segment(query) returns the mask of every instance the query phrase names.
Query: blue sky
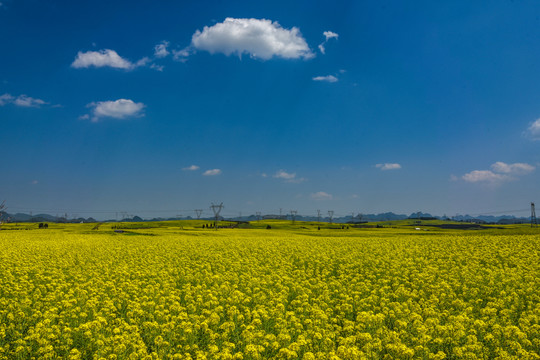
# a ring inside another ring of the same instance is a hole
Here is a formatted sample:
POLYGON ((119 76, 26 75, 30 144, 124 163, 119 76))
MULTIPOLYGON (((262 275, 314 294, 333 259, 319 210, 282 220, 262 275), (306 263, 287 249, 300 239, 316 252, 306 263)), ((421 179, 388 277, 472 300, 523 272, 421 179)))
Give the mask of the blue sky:
POLYGON ((208 215, 210 202, 224 202, 226 215, 295 211, 307 215, 334 210, 336 214, 422 211, 440 215, 495 213, 527 209, 530 201, 540 201, 540 3, 536 1, 491 1, 488 5, 463 1, 434 2, 286 1, 135 1, 42 1, 0 0, 0 111, 2 162, 0 199, 5 199, 10 212, 44 212, 108 218, 123 211, 145 217, 194 215, 193 209, 203 209, 208 215))

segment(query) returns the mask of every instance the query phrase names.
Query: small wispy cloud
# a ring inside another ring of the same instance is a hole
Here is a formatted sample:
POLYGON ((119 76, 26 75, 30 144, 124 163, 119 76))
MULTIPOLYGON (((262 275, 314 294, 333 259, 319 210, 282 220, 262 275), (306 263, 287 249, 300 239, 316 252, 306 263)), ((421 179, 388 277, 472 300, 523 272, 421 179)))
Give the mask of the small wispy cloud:
POLYGON ((221 174, 223 172, 219 169, 209 169, 211 170, 206 170, 203 174, 203 176, 216 176, 221 174))
POLYGON ((392 170, 397 170, 402 168, 402 166, 400 164, 396 163, 383 163, 385 164, 379 163, 381 164, 376 164, 375 167, 378 168, 383 171, 392 170))
POLYGON ((146 106, 142 103, 137 103, 129 99, 120 99, 113 101, 108 101, 92 102, 86 106, 92 109, 92 117, 88 114, 79 117, 79 119, 91 119, 92 122, 97 122, 103 118, 125 119, 127 118, 140 117, 144 116, 143 110, 146 106))
POLYGON ((192 166, 182 168, 182 170, 187 171, 195 171, 200 169, 200 167, 196 165, 190 165, 192 166))
POLYGON ((312 80, 317 81, 333 83, 338 81, 338 78, 332 75, 327 75, 325 76, 317 76, 312 78, 312 80))
POLYGON ((290 173, 284 170, 279 170, 272 176, 275 178, 285 180, 285 182, 294 183, 300 183, 306 180, 305 178, 298 178, 295 173, 290 173))
POLYGON ((324 55, 326 50, 325 47, 326 43, 331 39, 334 38, 337 40, 339 36, 337 33, 330 31, 324 31, 323 34, 325 37, 325 41, 322 43, 318 45, 319 51, 324 55))
POLYGON ((330 194, 322 191, 321 191, 310 194, 310 196, 311 198, 318 201, 323 200, 332 200, 333 198, 334 197, 330 194))
POLYGON ((512 177, 508 175, 495 173, 489 170, 474 170, 470 172, 463 175, 462 178, 464 181, 474 183, 482 182, 487 183, 495 183, 512 180, 512 177))
POLYGON ((14 96, 10 94, 6 93, 7 94, 0 95, 0 106, 4 106, 8 104, 12 104, 16 106, 23 107, 29 107, 38 108, 44 105, 49 104, 42 99, 33 98, 23 94, 18 96, 14 96))
POLYGON ((79 69, 80 68, 87 68, 94 67, 98 68, 103 67, 110 67, 118 69, 132 70, 138 67, 147 65, 150 61, 148 57, 144 57, 134 63, 120 56, 116 51, 109 49, 104 49, 97 51, 91 51, 83 52, 79 51, 75 59, 71 65, 71 67, 79 69))
POLYGON ((525 175, 535 170, 535 167, 526 163, 519 163, 509 164, 502 162, 497 162, 491 165, 492 170, 499 173, 503 173, 513 175, 525 175))
POLYGON ((527 129, 524 134, 527 138, 528 137, 534 141, 540 141, 540 118, 535 121, 531 123, 527 129))
POLYGON ((155 46, 154 49, 154 56, 157 58, 162 58, 167 57, 170 53, 168 50, 169 42, 164 40, 165 41, 163 41, 155 46))

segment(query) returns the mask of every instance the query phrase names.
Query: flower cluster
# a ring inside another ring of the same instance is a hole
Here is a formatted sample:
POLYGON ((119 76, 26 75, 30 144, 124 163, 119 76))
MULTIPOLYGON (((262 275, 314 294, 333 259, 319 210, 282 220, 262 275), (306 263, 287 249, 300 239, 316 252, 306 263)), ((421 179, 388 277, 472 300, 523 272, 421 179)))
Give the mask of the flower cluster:
POLYGON ((436 235, 362 236, 361 232, 351 232, 351 236, 327 237, 258 230, 230 230, 212 233, 177 233, 150 229, 154 236, 128 236, 117 234, 50 232, 0 233, 0 359, 245 359, 540 359, 540 239, 530 235, 500 236, 460 235, 436 235))

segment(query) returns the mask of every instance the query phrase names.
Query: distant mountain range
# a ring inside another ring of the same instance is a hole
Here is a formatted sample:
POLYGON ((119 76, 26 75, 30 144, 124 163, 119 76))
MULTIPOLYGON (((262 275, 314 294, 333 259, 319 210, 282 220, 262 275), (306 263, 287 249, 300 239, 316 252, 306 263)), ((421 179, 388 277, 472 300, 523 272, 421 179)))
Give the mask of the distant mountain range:
MULTIPOLYGON (((350 216, 336 217, 332 219, 332 222, 339 223, 353 223, 402 220, 409 219, 418 219, 427 220, 431 219, 448 220, 467 222, 504 223, 526 223, 530 221, 530 217, 517 217, 510 215, 491 216, 487 215, 472 216, 468 215, 457 215, 450 218, 446 217, 434 216, 428 213, 417 212, 410 215, 400 214, 396 214, 391 212, 376 214, 364 214, 354 217, 350 216)), ((7 219, 11 222, 52 222, 75 223, 91 223, 99 221, 91 217, 87 218, 80 217, 72 219, 44 214, 31 215, 22 213, 11 214, 7 213, 0 213, 3 219, 7 219)), ((156 221, 179 220, 193 220, 193 217, 154 218, 150 220, 144 220, 138 216, 134 216, 120 220, 107 220, 103 222, 115 222, 119 221, 128 222, 156 221)), ((235 221, 257 221, 259 217, 255 215, 227 218, 220 219, 235 221)), ((291 215, 286 215, 282 216, 269 214, 260 216, 261 219, 287 219, 292 220, 291 215)), ((317 216, 310 216, 296 215, 294 220, 301 221, 318 221, 317 216)), ((321 217, 320 220, 324 222, 330 222, 330 217, 321 217)), ((214 218, 203 218, 202 220, 212 221, 214 218)))

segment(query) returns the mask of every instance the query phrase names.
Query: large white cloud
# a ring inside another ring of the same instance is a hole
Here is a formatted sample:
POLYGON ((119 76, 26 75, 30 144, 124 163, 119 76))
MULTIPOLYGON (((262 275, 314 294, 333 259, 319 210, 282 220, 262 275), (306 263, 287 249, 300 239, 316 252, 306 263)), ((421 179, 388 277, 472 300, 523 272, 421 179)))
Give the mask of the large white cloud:
POLYGON ((48 103, 41 99, 33 98, 23 94, 16 97, 7 93, 0 96, 0 107, 10 103, 22 107, 39 107, 48 103))
MULTIPOLYGON (((92 121, 96 122, 103 118, 107 118, 123 119, 131 117, 139 117, 144 115, 143 110, 145 106, 143 103, 135 103, 134 101, 127 99, 120 99, 113 101, 108 101, 94 102, 87 105, 88 107, 92 108, 92 121)), ((82 118, 90 118, 86 116, 82 118)))
POLYGON ((110 67, 120 69, 131 70, 137 67, 146 65, 150 60, 146 56, 135 63, 134 63, 120 56, 116 51, 108 49, 103 49, 105 50, 82 52, 79 51, 74 61, 71 66, 75 68, 104 67, 110 67))
POLYGON ((523 163, 517 163, 509 164, 502 162, 497 162, 491 165, 491 170, 474 170, 462 176, 462 179, 467 182, 476 183, 486 183, 494 185, 508 181, 517 180, 519 175, 520 176, 528 174, 534 171, 535 167, 529 164, 523 163))
MULTIPOLYGON (((198 50, 207 51, 211 53, 222 53, 228 56, 232 54, 240 56, 246 53, 253 58, 266 60, 276 56, 287 59, 308 59, 315 56, 302 36, 298 28, 285 29, 277 22, 265 19, 243 18, 226 18, 223 22, 210 26, 205 26, 202 31, 198 30, 193 34, 190 48, 198 50)), ((174 53, 177 58, 188 56, 191 52, 187 49, 174 53)))
POLYGON ((381 170, 385 171, 390 170, 396 170, 401 169, 401 165, 397 163, 386 163, 382 164, 376 164, 375 166, 381 170))

